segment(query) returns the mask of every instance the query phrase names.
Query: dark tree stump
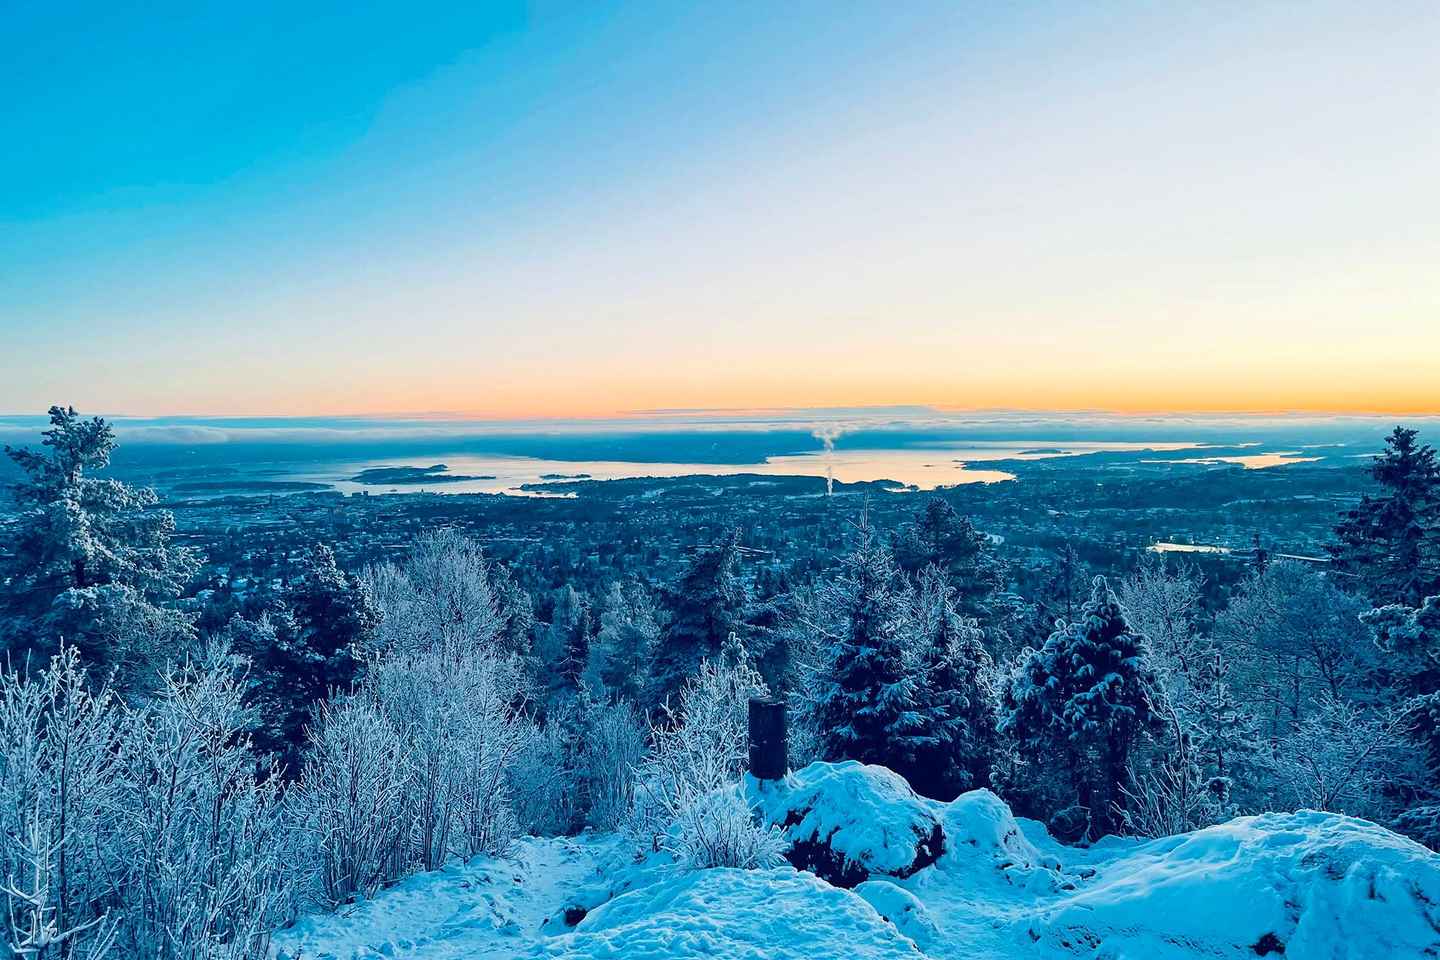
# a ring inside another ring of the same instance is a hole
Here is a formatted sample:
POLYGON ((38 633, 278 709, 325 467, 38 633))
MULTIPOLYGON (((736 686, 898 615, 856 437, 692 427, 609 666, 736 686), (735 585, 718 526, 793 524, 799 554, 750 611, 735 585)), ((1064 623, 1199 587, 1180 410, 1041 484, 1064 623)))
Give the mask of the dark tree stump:
POLYGON ((785 702, 751 698, 748 705, 749 763, 751 775, 760 780, 775 780, 783 778, 788 771, 787 732, 787 710, 785 702))

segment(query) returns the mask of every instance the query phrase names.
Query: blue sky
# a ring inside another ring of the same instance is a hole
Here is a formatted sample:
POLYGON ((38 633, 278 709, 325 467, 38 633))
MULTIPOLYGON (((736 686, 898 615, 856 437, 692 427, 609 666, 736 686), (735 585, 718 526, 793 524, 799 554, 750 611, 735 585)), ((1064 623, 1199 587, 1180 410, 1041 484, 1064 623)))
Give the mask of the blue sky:
POLYGON ((504 415, 598 415, 654 407, 873 404, 1140 409, 1440 409, 1440 283, 1438 279, 1440 14, 1432 4, 1179 5, 714 4, 229 5, 9 4, 0 63, 0 138, 19 146, 0 155, 0 411, 27 412, 57 401, 134 414, 325 414, 442 411, 504 415))

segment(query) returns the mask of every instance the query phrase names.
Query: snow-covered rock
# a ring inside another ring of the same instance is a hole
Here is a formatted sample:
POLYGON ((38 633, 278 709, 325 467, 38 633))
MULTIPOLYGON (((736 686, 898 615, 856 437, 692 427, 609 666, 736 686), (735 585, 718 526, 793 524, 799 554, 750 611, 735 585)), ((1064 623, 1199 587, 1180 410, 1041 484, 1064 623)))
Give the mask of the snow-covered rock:
POLYGON ((840 763, 814 763, 777 781, 759 781, 747 777, 747 796, 765 821, 780 827, 791 847, 786 858, 799 869, 809 870, 836 886, 853 887, 875 874, 903 879, 934 863, 944 850, 945 842, 940 813, 944 806, 916 795, 904 779, 886 768, 849 761, 840 763))
POLYGON ((1304 811, 1243 818, 1185 835, 1134 845, 1113 844, 1111 860, 1094 864, 1096 875, 1054 903, 1039 904, 1027 931, 1051 948, 1086 950, 1085 955, 1148 958, 1285 956, 1286 960, 1370 957, 1392 960, 1440 956, 1440 859, 1431 851, 1375 824, 1338 815, 1304 811))

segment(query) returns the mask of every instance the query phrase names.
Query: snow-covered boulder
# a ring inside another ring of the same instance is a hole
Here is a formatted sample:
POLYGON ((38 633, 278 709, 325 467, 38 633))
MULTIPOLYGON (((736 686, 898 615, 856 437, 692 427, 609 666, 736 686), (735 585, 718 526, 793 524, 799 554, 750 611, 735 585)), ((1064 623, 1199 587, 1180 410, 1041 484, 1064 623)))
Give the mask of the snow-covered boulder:
POLYGON ((1440 956, 1440 857, 1412 841, 1369 822, 1333 814, 1305 811, 1243 818, 1188 834, 1132 845, 1116 844, 1095 867, 1095 876, 1056 902, 1040 904, 1026 930, 1039 944, 1088 956, 1166 958, 1282 956, 1287 960, 1340 960, 1347 957, 1392 960, 1440 956))
POLYGON ((681 873, 621 895, 590 912, 571 933, 544 942, 534 956, 571 960, 688 960, 692 958, 724 958, 728 960, 812 960, 843 955, 850 960, 922 960, 924 955, 859 896, 833 887, 812 876, 782 868, 750 871, 722 868, 681 873))
POLYGON ((936 862, 946 846, 940 814, 944 806, 916 795, 901 776, 885 768, 848 761, 839 763, 814 763, 778 781, 758 781, 747 777, 746 789, 749 800, 766 821, 781 828, 789 845, 788 860, 799 869, 809 870, 837 887, 853 887, 874 875, 905 878, 936 862))

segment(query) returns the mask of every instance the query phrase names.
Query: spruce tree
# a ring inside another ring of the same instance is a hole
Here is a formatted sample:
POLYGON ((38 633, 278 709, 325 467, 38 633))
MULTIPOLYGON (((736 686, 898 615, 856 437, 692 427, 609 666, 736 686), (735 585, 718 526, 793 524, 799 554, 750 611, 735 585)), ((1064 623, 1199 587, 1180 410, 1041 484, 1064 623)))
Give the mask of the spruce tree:
POLYGON ((1397 426, 1386 439, 1386 448, 1369 469, 1381 491, 1376 495, 1366 495, 1355 508, 1347 512, 1335 531, 1338 542, 1329 547, 1338 570, 1358 577, 1372 603, 1379 605, 1398 603, 1417 608, 1427 596, 1440 593, 1440 468, 1434 447, 1419 442, 1417 431, 1397 426))
POLYGON ((303 559, 299 573, 261 626, 231 625, 238 649, 252 659, 253 681, 265 706, 265 727, 256 734, 257 743, 277 755, 290 773, 298 773, 300 754, 315 704, 334 693, 347 693, 359 677, 381 615, 363 581, 338 568, 333 550, 323 543, 312 548, 303 559))
POLYGON ((668 617, 655 651, 650 684, 650 705, 654 706, 678 691, 685 680, 694 674, 702 660, 716 658, 731 633, 742 631, 747 596, 737 573, 741 533, 737 529, 716 546, 701 549, 690 561, 677 583, 662 592, 662 602, 668 617))
POLYGON ((1037 587, 1025 626, 1024 642, 1036 645, 1042 644, 1054 629, 1057 621, 1072 622, 1089 594, 1092 577, 1087 567, 1069 541, 1047 562, 1037 587))
POLYGON ((642 696, 646 671, 659 635, 659 628, 649 595, 639 582, 612 584, 603 601, 599 630, 590 651, 590 664, 586 671, 614 697, 637 703, 642 696))
POLYGON ((1185 716, 1191 730, 1195 757, 1207 777, 1225 782, 1226 797, 1234 794, 1233 784, 1240 784, 1252 772, 1260 737, 1254 718, 1232 691, 1229 681, 1229 668, 1220 649, 1212 644, 1207 648, 1197 671, 1197 680, 1192 691, 1192 703, 1185 716))
POLYGON ((502 623, 500 646, 504 652, 523 657, 530 655, 532 649, 535 620, 533 601, 529 593, 517 583, 506 566, 494 563, 491 567, 492 587, 496 596, 502 623))
POLYGON ((921 750, 938 742, 918 701, 922 689, 916 672, 907 661, 905 601, 896 589, 900 578, 888 550, 876 543, 867 523, 862 523, 856 547, 843 559, 839 578, 827 591, 835 629, 819 679, 816 718, 822 758, 833 761, 851 759, 901 770, 911 766, 921 750))
POLYGON ((1373 630, 1383 653, 1382 668, 1389 692, 1408 714, 1405 732, 1423 762, 1421 783, 1399 799, 1406 808, 1396 822, 1396 828, 1433 848, 1440 848, 1440 595, 1431 595, 1419 606, 1387 605, 1364 614, 1361 618, 1373 630))
POLYGON ((969 518, 958 513, 948 501, 936 497, 930 499, 917 513, 913 520, 902 527, 892 539, 893 556, 899 568, 914 575, 934 564, 946 573, 954 589, 954 604, 959 614, 980 619, 984 624, 993 616, 996 596, 1003 588, 1005 579, 1003 567, 993 556, 991 539, 976 528, 969 518))
POLYGON ((591 613, 589 598, 567 583, 552 593, 550 622, 540 633, 535 650, 538 685, 552 698, 574 695, 587 662, 591 613))
POLYGON ((902 771, 918 793, 948 801, 962 791, 989 785, 990 771, 998 747, 994 664, 983 643, 983 633, 974 619, 960 617, 954 607, 951 590, 937 570, 922 573, 915 620, 920 640, 919 663, 921 682, 918 707, 935 742, 918 750, 914 762, 902 771))
POLYGON ((173 606, 200 565, 197 555, 172 543, 175 522, 171 513, 158 509, 155 491, 90 474, 106 467, 117 444, 112 427, 101 418, 83 419, 74 409, 55 406, 49 409, 50 428, 43 433, 43 450, 4 448, 25 476, 12 488, 19 515, 0 533, 0 650, 22 655, 32 651, 43 658, 53 653, 61 639, 78 649, 93 675, 100 676, 110 667, 122 672, 121 685, 147 677, 160 660, 181 658, 194 633, 191 619, 173 606))
POLYGON ((559 666, 559 672, 565 688, 577 693, 583 685, 582 680, 586 667, 589 662, 592 636, 592 614, 590 600, 582 595, 576 614, 568 625, 564 636, 563 657, 559 666))
POLYGON ((1096 577, 1090 597, 1075 624, 1061 624, 1039 650, 1028 651, 1005 690, 1001 729, 1014 739, 1021 752, 1061 758, 1076 790, 1076 801, 1089 811, 1092 832, 1097 836, 1109 831, 1126 802, 1125 789, 1130 783, 1129 756, 1139 737, 1157 726, 1164 689, 1150 664, 1147 641, 1130 630, 1119 603, 1103 577, 1096 577))

